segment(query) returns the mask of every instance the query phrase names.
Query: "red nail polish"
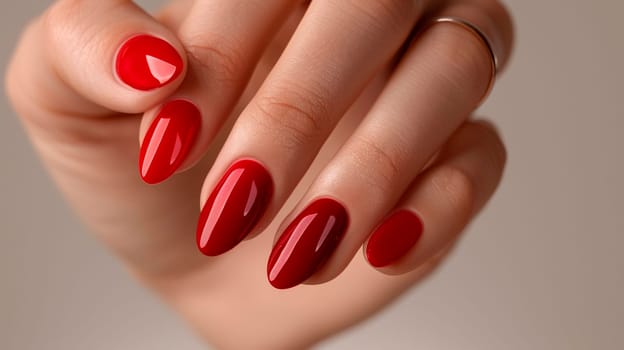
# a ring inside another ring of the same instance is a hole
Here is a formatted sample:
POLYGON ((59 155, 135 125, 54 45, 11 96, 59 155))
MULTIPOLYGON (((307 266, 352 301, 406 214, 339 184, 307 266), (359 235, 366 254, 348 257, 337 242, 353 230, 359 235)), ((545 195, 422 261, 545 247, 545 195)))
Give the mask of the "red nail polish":
POLYGON ((190 102, 183 100, 173 100, 165 104, 152 122, 146 134, 140 150, 139 166, 140 174, 144 181, 150 184, 154 184, 163 181, 173 174, 184 160, 193 145, 199 130, 202 116, 196 106, 190 102))
POLYGON ((161 87, 173 80, 181 73, 183 66, 183 61, 176 49, 164 40, 159 38, 148 35, 139 35, 129 39, 122 45, 117 54, 116 61, 116 69, 118 77, 126 84, 138 90, 149 90, 161 87))
POLYGON ((344 207, 335 200, 328 198, 322 198, 313 202, 302 211, 285 230, 275 245, 269 258, 267 271, 269 282, 278 289, 284 289, 293 287, 303 282, 322 266, 333 252, 342 238, 348 226, 348 215, 344 207))
POLYGON ((368 262, 375 267, 382 267, 387 266, 395 262, 402 257, 417 243, 421 236, 423 231, 423 225, 421 219, 415 214, 407 210, 402 209, 395 212, 385 219, 375 230, 370 237, 366 249, 366 254, 368 262))
POLYGON ((200 215, 196 236, 198 247, 203 254, 210 256, 215 256, 226 252, 234 247, 248 235, 265 212, 273 193, 273 183, 270 175, 263 165, 253 160, 245 159, 236 162, 227 170, 205 203, 200 215))

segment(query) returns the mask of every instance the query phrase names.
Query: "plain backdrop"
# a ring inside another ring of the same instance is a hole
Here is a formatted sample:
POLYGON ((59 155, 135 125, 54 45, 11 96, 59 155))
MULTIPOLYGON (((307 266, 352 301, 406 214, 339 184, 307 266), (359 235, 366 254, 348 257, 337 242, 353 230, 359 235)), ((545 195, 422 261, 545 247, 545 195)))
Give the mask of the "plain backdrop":
MULTIPOLYGON (((514 59, 480 113, 492 118, 500 127, 508 145, 510 161, 501 188, 485 212, 473 223, 452 258, 433 276, 376 317, 320 345, 318 349, 566 349, 624 349, 624 184, 624 87, 623 1, 548 0, 516 0, 507 2, 516 18, 518 39, 514 59)), ((116 260, 93 240, 69 210, 44 171, 9 105, 3 97, 0 104, 0 349, 50 349, 201 349, 205 348, 173 313, 127 276, 116 260)), ((0 7, 0 63, 5 66, 23 24, 44 9, 48 2, 39 0, 3 1, 0 7)))

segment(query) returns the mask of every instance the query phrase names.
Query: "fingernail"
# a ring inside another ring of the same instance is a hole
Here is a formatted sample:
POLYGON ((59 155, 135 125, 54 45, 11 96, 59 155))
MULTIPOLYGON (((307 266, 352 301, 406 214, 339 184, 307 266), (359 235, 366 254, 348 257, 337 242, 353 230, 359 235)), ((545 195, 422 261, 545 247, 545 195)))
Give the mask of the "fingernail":
POLYGON ((410 211, 402 209, 395 212, 386 218, 375 230, 370 237, 366 249, 366 254, 368 262, 375 267, 382 267, 387 266, 395 262, 404 256, 419 240, 423 231, 423 225, 421 219, 415 214, 410 211))
POLYGON ((253 160, 245 159, 236 162, 227 170, 207 200, 201 212, 196 236, 198 247, 203 254, 210 256, 214 256, 222 254, 233 248, 248 235, 265 212, 273 193, 273 183, 270 175, 263 165, 253 160))
POLYGON ((293 287, 303 282, 322 266, 333 252, 342 238, 348 226, 348 215, 345 208, 335 200, 328 198, 321 198, 311 203, 293 220, 280 237, 273 249, 269 258, 267 272, 269 281, 275 288, 284 289, 293 287))
POLYGON ((165 180, 177 170, 186 157, 193 145, 199 130, 201 121, 201 114, 195 105, 185 100, 174 100, 164 104, 148 129, 141 147, 139 159, 139 168, 141 177, 146 183, 155 184, 165 180))
POLYGON ((126 84, 138 90, 149 90, 161 87, 173 80, 181 73, 183 66, 183 61, 175 48, 170 44, 164 40, 150 35, 139 35, 131 38, 124 43, 120 48, 117 54, 116 61, 116 69, 118 77, 126 84))

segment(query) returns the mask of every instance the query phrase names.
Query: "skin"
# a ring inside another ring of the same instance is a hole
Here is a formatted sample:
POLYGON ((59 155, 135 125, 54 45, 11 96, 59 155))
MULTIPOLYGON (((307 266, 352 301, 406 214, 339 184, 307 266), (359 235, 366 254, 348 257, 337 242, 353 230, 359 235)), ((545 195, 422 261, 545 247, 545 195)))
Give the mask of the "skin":
POLYGON ((175 310, 209 343, 221 348, 290 349, 307 347, 374 314, 430 273, 450 251, 461 232, 493 194, 501 178, 505 162, 505 149, 498 133, 489 122, 467 119, 482 99, 492 73, 488 53, 482 42, 466 29, 450 24, 437 24, 418 34, 401 55, 397 53, 425 12, 434 9, 471 20, 490 35, 502 65, 507 61, 512 45, 511 21, 505 10, 495 0, 451 1, 316 1, 309 4, 282 0, 260 1, 174 1, 152 18, 129 1, 61 1, 30 23, 25 30, 7 72, 6 90, 46 167, 74 209, 96 237, 124 261, 129 272, 175 310), (265 164, 275 180, 275 197, 253 236, 223 256, 208 258, 198 253, 194 240, 198 209, 229 164, 242 156, 257 158, 265 164), (266 280, 266 260, 276 236, 310 200, 325 193, 340 199, 348 209, 352 224, 332 258, 303 285, 284 291, 273 289, 266 280), (155 187, 143 183, 136 172, 139 144, 163 101, 180 96, 194 101, 203 113, 202 128, 198 141, 176 175, 155 187), (186 72, 162 89, 136 91, 120 83, 113 71, 115 50, 130 34, 147 32, 164 38, 184 54, 186 72), (375 270, 358 251, 383 217, 398 207, 418 212, 426 231, 417 247, 391 266, 375 270), (371 196, 364 204, 358 194, 363 191, 371 196))

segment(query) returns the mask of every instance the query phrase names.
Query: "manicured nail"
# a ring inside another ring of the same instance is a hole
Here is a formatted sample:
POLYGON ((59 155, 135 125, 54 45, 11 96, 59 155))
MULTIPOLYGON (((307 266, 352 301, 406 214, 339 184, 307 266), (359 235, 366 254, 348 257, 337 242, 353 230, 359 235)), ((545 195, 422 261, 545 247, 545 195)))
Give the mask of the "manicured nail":
POLYGON ((273 193, 273 183, 270 175, 263 165, 253 160, 244 159, 236 162, 227 170, 207 200, 201 212, 198 225, 196 238, 198 247, 203 254, 210 256, 214 256, 222 254, 233 248, 248 235, 265 212, 273 193))
POLYGON ((348 215, 345 208, 335 200, 328 198, 321 198, 311 203, 296 217, 279 238, 272 251, 269 259, 267 272, 269 281, 275 288, 284 289, 293 287, 303 282, 319 269, 331 255, 344 235, 348 225, 348 215))
POLYGON ((165 104, 152 122, 146 134, 140 150, 139 165, 140 174, 144 181, 150 184, 161 182, 171 176, 179 167, 186 157, 193 145, 199 130, 201 121, 201 114, 195 105, 185 100, 173 100, 165 104))
POLYGON ((119 50, 116 59, 116 69, 118 77, 126 84, 138 90, 149 90, 161 87, 173 80, 182 72, 183 65, 183 61, 175 48, 170 44, 162 39, 148 35, 139 35, 131 38, 124 43, 119 50))
POLYGON ((401 209, 388 216, 375 230, 370 237, 366 249, 366 254, 368 262, 375 267, 382 267, 387 266, 395 262, 404 256, 419 240, 423 231, 423 225, 421 219, 415 214, 407 210, 401 209))

